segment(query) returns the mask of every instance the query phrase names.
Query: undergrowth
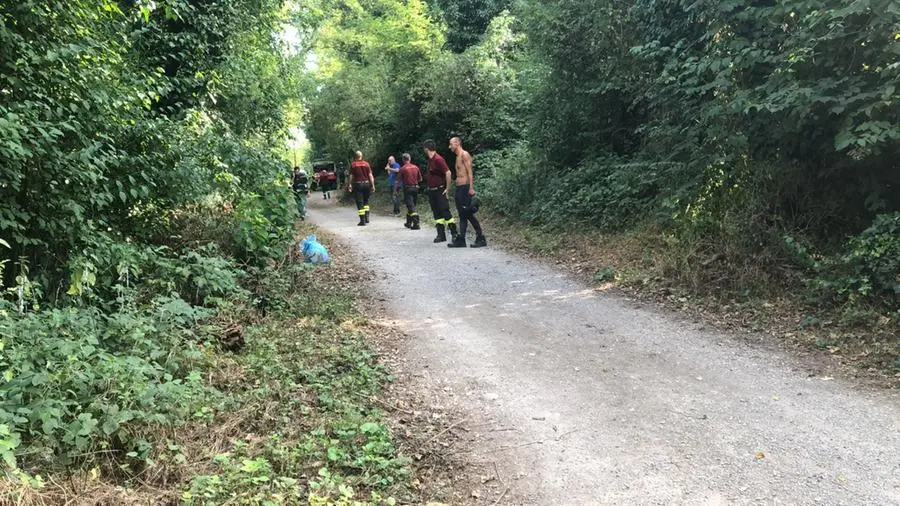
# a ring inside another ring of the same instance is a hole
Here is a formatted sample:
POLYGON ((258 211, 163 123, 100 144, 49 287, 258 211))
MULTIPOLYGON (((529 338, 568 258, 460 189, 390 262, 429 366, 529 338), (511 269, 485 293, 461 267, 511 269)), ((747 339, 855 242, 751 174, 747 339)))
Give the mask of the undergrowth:
POLYGON ((240 212, 188 209, 173 218, 173 228, 220 241, 190 242, 177 235, 166 245, 146 246, 103 235, 72 261, 69 292, 50 304, 23 274, 0 306, 0 457, 5 478, 0 484, 0 496, 17 504, 241 504, 394 505, 396 497, 408 496, 409 460, 399 454, 383 415, 369 400, 390 379, 365 343, 353 294, 330 284, 331 266, 312 268, 287 250, 295 235, 283 233, 290 200, 252 195, 240 212), (202 230, 202 215, 228 215, 211 222, 212 231, 202 230))

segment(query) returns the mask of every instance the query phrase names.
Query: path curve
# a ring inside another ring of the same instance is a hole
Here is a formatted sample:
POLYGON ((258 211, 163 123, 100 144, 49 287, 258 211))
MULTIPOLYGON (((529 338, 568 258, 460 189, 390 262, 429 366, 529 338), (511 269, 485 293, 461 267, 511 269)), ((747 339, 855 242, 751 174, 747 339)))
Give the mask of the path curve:
POLYGON ((412 336, 405 359, 422 374, 464 400, 468 411, 514 429, 492 432, 472 458, 498 462, 514 490, 500 504, 558 505, 639 504, 751 504, 900 505, 900 399, 897 392, 858 388, 846 381, 813 375, 799 361, 785 352, 705 331, 670 314, 641 309, 620 296, 596 290, 554 268, 492 248, 453 250, 432 243, 434 230, 407 231, 399 218, 374 214, 369 227, 356 227, 355 210, 313 198, 310 203, 310 221, 342 238, 379 276, 375 282, 392 316, 412 336))

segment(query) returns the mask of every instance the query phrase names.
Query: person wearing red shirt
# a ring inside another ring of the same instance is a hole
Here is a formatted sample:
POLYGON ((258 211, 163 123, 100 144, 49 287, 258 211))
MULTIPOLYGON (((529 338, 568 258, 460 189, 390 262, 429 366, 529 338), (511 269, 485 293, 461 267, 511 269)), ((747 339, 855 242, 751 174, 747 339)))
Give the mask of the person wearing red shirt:
POLYGON ((445 160, 436 150, 436 146, 434 140, 426 140, 423 146, 425 153, 428 158, 426 183, 428 190, 429 201, 437 228, 437 236, 433 242, 437 243, 446 242, 445 228, 450 230, 452 240, 457 237, 457 228, 451 212, 447 195, 451 180, 451 174, 445 160))
POLYGON ((369 163, 363 159, 363 155, 361 151, 355 151, 355 158, 350 167, 350 178, 348 190, 353 192, 357 206, 359 221, 358 226, 365 226, 369 221, 369 197, 375 190, 374 178, 369 163))
POLYGON ((400 167, 393 191, 397 193, 402 187, 404 195, 404 202, 407 208, 407 215, 405 227, 414 230, 420 230, 419 214, 416 211, 419 189, 419 184, 422 180, 420 168, 411 163, 411 155, 405 152, 402 156, 403 165, 400 167))

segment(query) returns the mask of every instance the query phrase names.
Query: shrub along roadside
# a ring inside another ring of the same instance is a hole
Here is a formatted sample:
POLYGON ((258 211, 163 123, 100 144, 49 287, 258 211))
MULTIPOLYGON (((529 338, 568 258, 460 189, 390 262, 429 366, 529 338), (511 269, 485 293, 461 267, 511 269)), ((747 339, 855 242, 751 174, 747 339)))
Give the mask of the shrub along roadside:
MULTIPOLYGON (((392 504, 391 495, 405 496, 409 472, 407 460, 399 455, 380 411, 367 400, 389 379, 354 328, 353 298, 335 292, 325 281, 328 267, 314 270, 289 258, 276 259, 260 252, 258 264, 237 268, 233 261, 215 254, 220 249, 209 245, 175 254, 115 242, 103 251, 121 250, 119 257, 88 253, 92 268, 81 270, 82 293, 70 295, 73 305, 40 311, 38 302, 26 301, 24 315, 14 302, 0 306, 0 367, 4 372, 0 406, 0 451, 7 479, 0 483, 0 494, 25 504, 52 504, 73 499, 74 504, 96 504, 96 497, 105 497, 106 505, 166 501, 189 504, 277 504, 302 502, 328 504, 392 504), (235 354, 223 350, 222 338, 237 332, 243 345, 235 354), (138 252, 133 268, 118 268, 138 252), (162 283, 159 276, 170 276, 176 282, 162 283)), ((269 229, 265 248, 279 232, 269 229)))

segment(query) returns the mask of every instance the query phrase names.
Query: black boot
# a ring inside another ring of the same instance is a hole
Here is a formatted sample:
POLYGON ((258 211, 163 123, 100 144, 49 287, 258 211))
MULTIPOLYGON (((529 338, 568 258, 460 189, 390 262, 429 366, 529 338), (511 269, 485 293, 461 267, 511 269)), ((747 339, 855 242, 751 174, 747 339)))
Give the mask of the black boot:
POLYGON ((364 215, 359 215, 359 219, 360 219, 359 223, 356 225, 361 226, 365 226, 366 224, 365 218, 364 215))
POLYGON ((417 215, 413 215, 412 218, 412 224, 411 229, 414 230, 420 230, 420 225, 419 216, 417 215))
POLYGON ((370 223, 369 222, 369 211, 365 211, 364 218, 366 224, 370 223))
POLYGON ((487 245, 485 236, 481 235, 479 235, 478 237, 477 235, 475 242, 469 247, 476 248, 488 246, 487 245))
POLYGON ((448 228, 450 232, 451 238, 451 240, 455 240, 458 235, 458 232, 457 227, 455 223, 448 223, 448 228))
POLYGON ((460 235, 455 235, 452 242, 447 245, 448 248, 466 248, 466 240, 464 236, 460 235))
POLYGON ((434 240, 433 242, 436 243, 446 242, 445 226, 442 224, 438 224, 437 226, 436 224, 437 232, 437 236, 434 240))
POLYGON ((407 214, 406 219, 404 226, 407 228, 411 228, 412 226, 412 216, 409 214, 407 214))

